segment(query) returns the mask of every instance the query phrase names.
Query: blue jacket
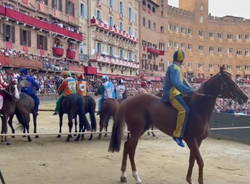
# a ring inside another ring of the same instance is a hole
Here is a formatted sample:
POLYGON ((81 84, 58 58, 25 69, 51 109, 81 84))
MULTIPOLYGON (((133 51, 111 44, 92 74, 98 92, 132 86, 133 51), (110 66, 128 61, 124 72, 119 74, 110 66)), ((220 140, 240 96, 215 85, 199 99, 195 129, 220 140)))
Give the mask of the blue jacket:
POLYGON ((168 67, 165 78, 163 92, 163 99, 162 97, 163 102, 168 102, 176 96, 182 94, 191 96, 193 94, 193 90, 191 86, 185 81, 181 68, 177 65, 173 63, 168 67))
POLYGON ((32 76, 26 75, 27 76, 22 76, 19 78, 19 82, 20 82, 24 81, 24 85, 21 87, 21 91, 29 94, 36 94, 36 91, 39 90, 40 86, 39 85, 32 76))

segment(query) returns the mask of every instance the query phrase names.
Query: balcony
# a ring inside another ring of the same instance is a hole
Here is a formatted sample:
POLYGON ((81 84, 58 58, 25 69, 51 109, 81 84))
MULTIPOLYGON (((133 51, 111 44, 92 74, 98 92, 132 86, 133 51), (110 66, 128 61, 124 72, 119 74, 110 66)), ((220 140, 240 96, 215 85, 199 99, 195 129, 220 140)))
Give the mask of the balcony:
POLYGON ((135 44, 138 43, 138 39, 135 37, 128 34, 128 32, 119 30, 113 27, 109 26, 101 21, 98 20, 94 18, 93 17, 90 21, 91 26, 95 26, 105 31, 109 31, 108 32, 119 36, 129 41, 130 41, 135 44))
POLYGON ((17 22, 20 22, 25 24, 28 25, 36 27, 36 28, 48 31, 53 32, 57 34, 63 35, 67 37, 71 38, 77 41, 82 41, 83 39, 83 35, 60 27, 56 25, 48 23, 48 22, 40 20, 31 16, 25 14, 21 12, 17 11, 13 9, 7 8, 0 5, 0 15, 7 17, 17 22))
POLYGON ((64 49, 59 47, 54 47, 52 48, 53 54, 53 56, 58 57, 62 57, 64 54, 64 49))
POLYGON ((66 57, 69 59, 75 59, 76 53, 76 51, 71 49, 67 49, 67 53, 66 57))
POLYGON ((110 56, 98 55, 94 55, 93 57, 92 55, 91 61, 107 64, 121 66, 137 69, 139 69, 139 64, 137 63, 128 61, 124 59, 112 57, 110 56))
POLYGON ((147 48, 147 52, 155 55, 164 55, 165 54, 163 50, 159 50, 154 48, 147 48))

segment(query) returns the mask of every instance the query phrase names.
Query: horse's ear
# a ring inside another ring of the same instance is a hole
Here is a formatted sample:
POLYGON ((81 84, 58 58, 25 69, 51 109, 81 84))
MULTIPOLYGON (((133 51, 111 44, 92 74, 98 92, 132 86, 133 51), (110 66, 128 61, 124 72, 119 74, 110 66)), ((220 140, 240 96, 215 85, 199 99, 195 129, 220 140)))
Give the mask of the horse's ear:
POLYGON ((225 70, 225 65, 222 65, 220 68, 220 73, 223 73, 225 70))

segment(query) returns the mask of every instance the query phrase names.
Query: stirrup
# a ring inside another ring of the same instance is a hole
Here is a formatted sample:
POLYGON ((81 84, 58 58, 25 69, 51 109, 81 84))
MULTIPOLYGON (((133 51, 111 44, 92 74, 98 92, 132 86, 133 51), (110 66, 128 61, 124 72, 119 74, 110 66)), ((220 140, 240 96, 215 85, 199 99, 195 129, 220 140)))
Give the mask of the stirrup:
POLYGON ((184 145, 182 138, 174 137, 173 136, 174 141, 181 147, 185 147, 185 143, 184 145))

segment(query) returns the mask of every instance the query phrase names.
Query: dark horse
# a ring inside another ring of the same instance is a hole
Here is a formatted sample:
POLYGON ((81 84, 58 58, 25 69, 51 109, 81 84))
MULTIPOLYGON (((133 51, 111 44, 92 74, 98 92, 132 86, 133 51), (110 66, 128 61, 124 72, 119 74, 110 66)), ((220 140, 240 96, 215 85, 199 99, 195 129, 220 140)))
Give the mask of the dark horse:
MULTIPOLYGON (((96 103, 94 99, 90 96, 84 96, 82 97, 84 101, 84 110, 85 114, 89 113, 89 117, 91 122, 91 132, 96 131, 96 119, 95 115, 96 103)), ((79 132, 85 132, 86 129, 87 128, 82 125, 81 127, 79 123, 79 132)), ((77 132, 77 119, 75 116, 75 132, 77 132)), ((80 135, 78 135, 76 139, 77 142, 80 138, 80 135)), ((93 136, 93 134, 91 134, 89 140, 92 140, 93 136)), ((84 137, 84 135, 82 135, 81 138, 82 140, 84 137)), ((86 120, 89 125, 87 118, 86 120)))
MULTIPOLYGON (((66 141, 70 141, 71 137, 72 139, 71 131, 72 133, 73 121, 72 121, 78 114, 80 125, 79 123, 79 127, 83 127, 84 126, 86 130, 90 130, 90 126, 87 120, 85 115, 84 100, 81 95, 76 94, 72 94, 72 95, 67 96, 66 95, 62 101, 61 106, 59 113, 59 128, 60 126, 59 133, 63 132, 62 131, 63 115, 64 113, 68 114, 68 118, 69 134, 66 141)), ((60 137, 60 135, 57 136, 60 137)))
POLYGON ((102 112, 100 114, 100 123, 99 121, 100 129, 100 133, 98 137, 100 140, 102 136, 102 132, 104 128, 106 132, 104 136, 107 137, 107 133, 108 125, 110 119, 112 116, 114 120, 115 115, 119 108, 119 101, 115 99, 109 99, 111 98, 104 100, 102 107, 102 112))
MULTIPOLYGON (((7 86, 6 90, 2 90, 1 93, 2 93, 4 97, 4 101, 3 106, 0 112, 1 112, 2 116, 1 118, 2 122, 2 125, 1 134, 7 134, 7 122, 10 117, 15 113, 17 100, 19 100, 14 96, 16 96, 15 85, 16 84, 10 83, 9 86, 7 86)), ((4 142, 6 142, 7 145, 11 143, 8 143, 7 140, 7 136, 3 136, 1 141, 4 142)))
MULTIPOLYGON (((35 103, 32 97, 22 92, 21 94, 20 92, 20 99, 17 101, 16 105, 16 109, 15 114, 20 124, 21 123, 23 127, 23 133, 26 133, 26 131, 29 135, 29 129, 30 115, 31 113, 33 117, 34 133, 37 133, 37 113, 34 111, 35 103)), ((12 122, 14 115, 14 113, 10 118, 8 122, 9 126, 11 127, 13 135, 15 133, 15 129, 13 127, 12 122)), ((31 137, 28 135, 27 137, 29 142, 32 141, 31 137)), ((39 136, 37 135, 34 137, 38 138, 39 136)))
MULTIPOLYGON (((148 95, 141 95, 139 96, 133 97, 127 100, 121 105, 117 114, 113 128, 109 149, 112 152, 120 150, 121 140, 123 129, 123 123, 125 119, 130 135, 124 145, 123 157, 121 170, 122 172, 121 181, 125 182, 127 179, 125 174, 127 162, 127 156, 129 155, 134 178, 138 184, 142 182, 137 172, 134 159, 136 147, 140 136, 153 124, 160 130, 172 137, 176 124, 176 119, 177 111, 175 110, 169 105, 164 104, 159 97, 148 95)), ((224 68, 221 68, 219 73, 214 76, 204 83, 201 86, 189 101, 190 110, 189 123, 184 139, 190 149, 189 166, 186 178, 186 181, 190 184, 192 184, 191 177, 194 164, 196 160, 200 171, 199 172, 198 183, 203 184, 203 171, 204 163, 199 148, 202 142, 208 135, 210 118, 212 114, 216 101, 216 97, 230 98, 237 101, 240 105, 244 103, 249 99, 246 95, 231 78, 231 74, 224 71, 224 68)))

